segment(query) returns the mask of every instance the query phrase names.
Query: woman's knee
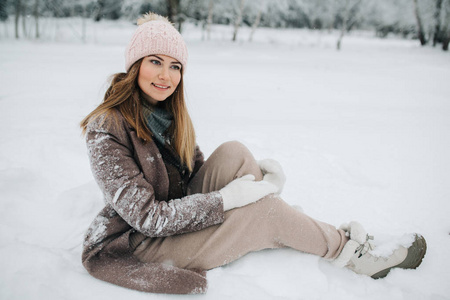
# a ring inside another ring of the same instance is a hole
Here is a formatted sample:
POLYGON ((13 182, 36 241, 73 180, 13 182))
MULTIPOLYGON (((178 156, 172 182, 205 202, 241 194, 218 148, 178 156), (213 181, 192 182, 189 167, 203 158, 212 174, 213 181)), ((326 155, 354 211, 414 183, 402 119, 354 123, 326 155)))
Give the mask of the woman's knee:
POLYGON ((216 149, 215 154, 216 158, 219 158, 223 164, 226 164, 231 167, 233 165, 236 170, 236 178, 247 174, 251 174, 255 175, 256 180, 262 180, 262 175, 260 169, 253 155, 250 151, 245 145, 240 142, 236 141, 229 141, 222 144, 216 149))
POLYGON ((252 157, 253 159, 253 156, 249 150, 245 145, 238 141, 227 141, 222 144, 218 147, 216 151, 223 157, 234 158, 239 158, 252 157))

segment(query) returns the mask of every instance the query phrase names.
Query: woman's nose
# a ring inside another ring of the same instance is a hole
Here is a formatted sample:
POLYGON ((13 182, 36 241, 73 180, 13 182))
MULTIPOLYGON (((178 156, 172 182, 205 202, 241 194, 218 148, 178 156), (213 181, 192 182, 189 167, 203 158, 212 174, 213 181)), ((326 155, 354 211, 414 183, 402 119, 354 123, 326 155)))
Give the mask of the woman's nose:
POLYGON ((160 71, 159 78, 162 80, 167 80, 169 76, 169 70, 166 68, 161 68, 161 73, 160 71))

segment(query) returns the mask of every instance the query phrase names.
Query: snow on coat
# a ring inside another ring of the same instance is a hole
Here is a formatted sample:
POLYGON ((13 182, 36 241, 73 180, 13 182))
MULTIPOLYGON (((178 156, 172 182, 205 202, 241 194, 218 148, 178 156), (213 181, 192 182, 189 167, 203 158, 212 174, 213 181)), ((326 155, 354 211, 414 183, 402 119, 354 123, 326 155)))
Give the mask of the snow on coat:
MULTIPOLYGON (((136 131, 129 125, 118 111, 114 111, 107 119, 99 118, 89 124, 86 135, 88 152, 92 171, 95 179, 103 193, 106 205, 90 225, 85 237, 82 261, 84 266, 92 276, 117 285, 146 292, 180 294, 205 293, 207 287, 206 272, 199 270, 187 270, 164 264, 140 262, 132 253, 129 243, 129 234, 138 231, 148 237, 162 237, 201 230, 224 221, 223 201, 219 192, 192 195, 177 199, 168 199, 169 189, 169 179, 163 159, 154 141, 146 142, 137 137, 136 131)), ((203 163, 203 155, 197 146, 194 161, 194 170, 198 170, 203 163)))

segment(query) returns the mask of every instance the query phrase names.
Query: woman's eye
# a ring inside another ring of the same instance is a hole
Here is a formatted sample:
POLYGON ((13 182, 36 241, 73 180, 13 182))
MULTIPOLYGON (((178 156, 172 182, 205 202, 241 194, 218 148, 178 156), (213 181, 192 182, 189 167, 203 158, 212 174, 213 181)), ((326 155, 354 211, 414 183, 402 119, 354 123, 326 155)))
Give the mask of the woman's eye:
POLYGON ((181 69, 180 66, 176 65, 172 65, 171 68, 175 70, 180 70, 181 69))
POLYGON ((158 60, 150 60, 151 63, 156 65, 160 65, 162 63, 158 60))

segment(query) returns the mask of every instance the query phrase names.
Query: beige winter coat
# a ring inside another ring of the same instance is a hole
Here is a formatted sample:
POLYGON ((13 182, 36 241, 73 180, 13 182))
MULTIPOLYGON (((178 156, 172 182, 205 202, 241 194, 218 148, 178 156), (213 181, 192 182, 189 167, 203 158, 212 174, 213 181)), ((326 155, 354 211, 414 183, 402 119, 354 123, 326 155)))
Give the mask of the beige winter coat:
MULTIPOLYGON (((184 294, 206 292, 207 284, 204 270, 185 270, 168 265, 140 262, 133 255, 129 243, 130 232, 138 231, 149 237, 162 237, 201 230, 210 226, 222 223, 224 219, 223 202, 219 192, 186 196, 179 199, 168 199, 169 191, 169 179, 165 164, 157 147, 153 141, 145 143, 137 137, 136 131, 128 124, 119 112, 115 111, 119 124, 115 125, 111 116, 101 125, 101 118, 87 127, 87 147, 92 170, 96 181, 104 195, 105 206, 91 224, 86 234, 82 258, 83 265, 92 276, 117 285, 146 292, 184 294)), ((204 160, 203 155, 197 147, 194 159, 194 173, 200 168, 204 160)), ((194 174, 191 174, 182 179, 188 181, 194 174)))

